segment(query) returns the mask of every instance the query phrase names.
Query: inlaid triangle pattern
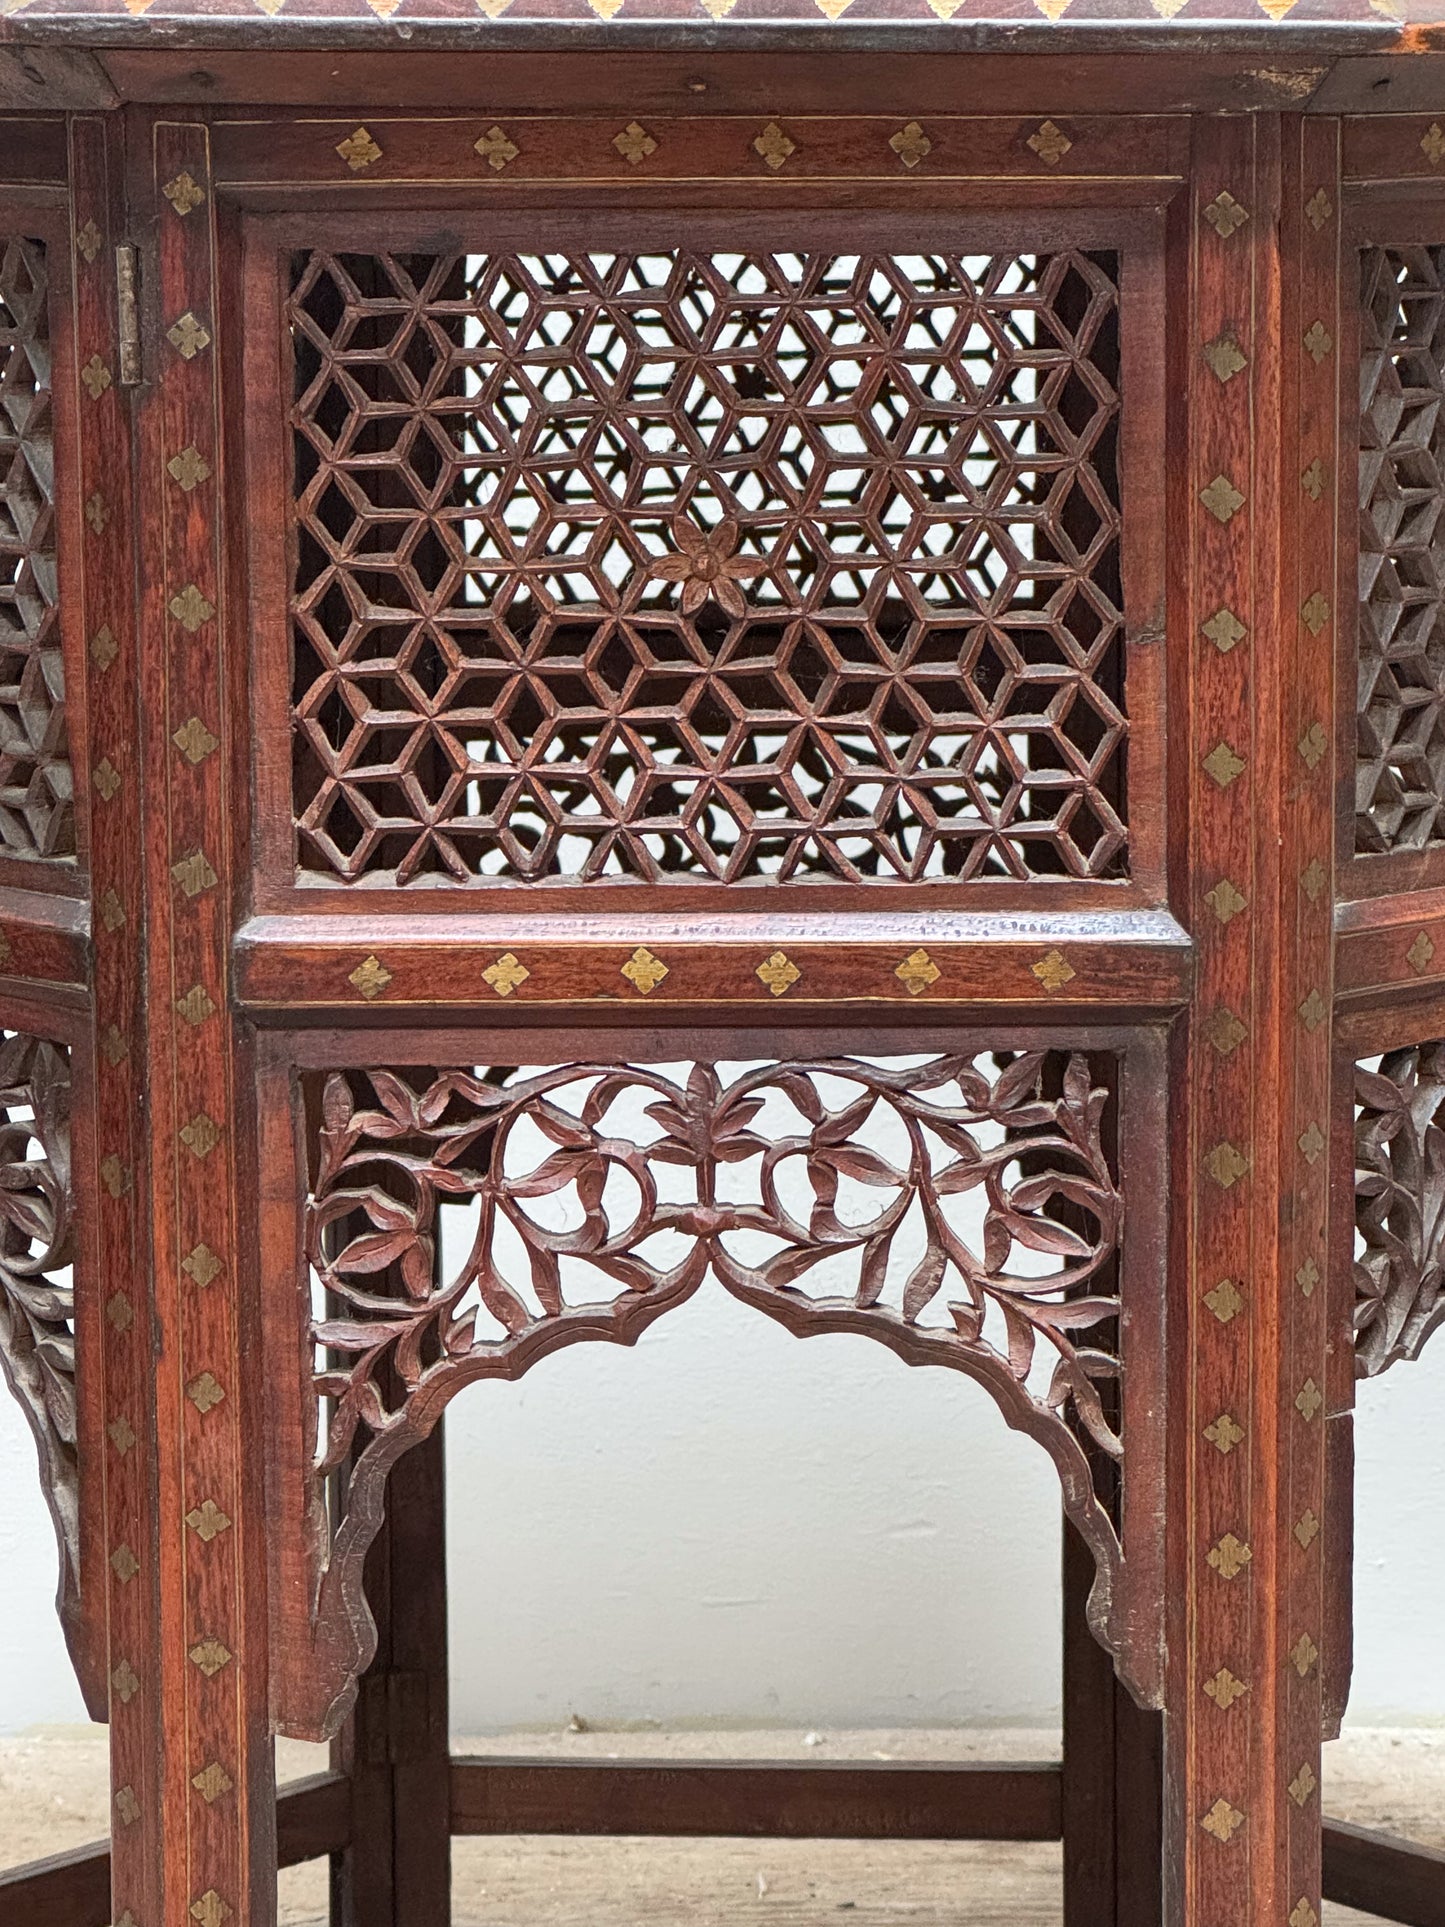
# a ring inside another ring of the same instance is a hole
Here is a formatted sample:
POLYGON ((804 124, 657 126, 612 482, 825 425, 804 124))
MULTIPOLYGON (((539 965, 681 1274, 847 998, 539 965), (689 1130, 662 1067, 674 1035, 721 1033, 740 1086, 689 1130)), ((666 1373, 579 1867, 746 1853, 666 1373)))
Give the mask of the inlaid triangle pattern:
POLYGON ((1359 648, 1356 850, 1362 853, 1424 848, 1445 841, 1445 416, 1445 246, 1362 249, 1359 648))
POLYGON ((320 878, 387 883, 929 883, 981 878, 1117 878, 1127 871, 1118 440, 1118 304, 1113 257, 1079 252, 1003 256, 580 251, 525 255, 298 255, 286 319, 295 357, 294 787, 298 867, 320 878))
POLYGON ((18 236, 0 236, 0 852, 31 858, 75 858, 75 829, 58 609, 47 272, 44 245, 18 236))

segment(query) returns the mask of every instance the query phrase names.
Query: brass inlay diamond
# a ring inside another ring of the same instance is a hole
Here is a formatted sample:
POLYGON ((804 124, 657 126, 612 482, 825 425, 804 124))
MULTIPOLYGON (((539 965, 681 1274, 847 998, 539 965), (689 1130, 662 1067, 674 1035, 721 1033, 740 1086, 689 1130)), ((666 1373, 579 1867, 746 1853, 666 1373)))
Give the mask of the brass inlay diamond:
POLYGON ((517 157, 520 151, 500 126, 493 125, 474 143, 474 150, 495 171, 501 172, 517 157))
POLYGON ((1248 1689, 1247 1684, 1239 1679, 1226 1667, 1222 1667, 1213 1677, 1204 1682, 1202 1691, 1226 1712, 1248 1689))
POLYGON ((1302 734, 1297 745, 1301 757, 1312 772, 1326 753, 1328 742, 1324 729, 1318 721, 1314 721, 1302 734))
POLYGON ((1201 625, 1203 633, 1222 654, 1227 654, 1243 640, 1247 633, 1246 626, 1226 607, 1222 607, 1208 621, 1201 625))
POLYGON ((1295 1274, 1295 1279, 1303 1295, 1307 1298, 1311 1297, 1320 1280, 1321 1274, 1313 1256, 1306 1258, 1295 1274))
POLYGON ((382 155, 382 150, 364 126, 359 126, 349 135, 336 145, 335 151, 352 172, 358 172, 375 163, 382 155))
POLYGON ((1202 352, 1205 361, 1220 383, 1225 384, 1248 365, 1248 360, 1237 341, 1230 333, 1226 332, 1204 345, 1202 352))
POLYGON ((116 1153, 109 1153, 101 1161, 99 1168, 104 1188, 113 1199, 118 1199, 129 1191, 132 1174, 116 1153))
POLYGON ((97 401, 112 384, 112 374, 104 361, 97 353, 80 369, 80 378, 92 401, 97 401))
POLYGON ((1306 204, 1304 213, 1317 233, 1333 215, 1333 205, 1326 191, 1321 186, 1306 204))
POLYGON ((1300 883, 1308 899, 1312 904, 1317 902, 1327 880, 1327 873, 1319 858, 1315 856, 1301 874, 1300 883))
POLYGON ((197 1244, 181 1262, 181 1267, 201 1289, 207 1289, 223 1268, 220 1260, 204 1241, 197 1244))
POLYGON ((772 953, 757 969, 755 973, 774 997, 782 996, 801 975, 799 968, 780 950, 772 953))
POLYGON ((1333 346, 1333 338, 1320 319, 1316 319, 1303 336, 1303 344, 1306 351, 1318 366, 1331 351, 1333 346))
POLYGON ((1250 219, 1249 212, 1227 190, 1222 192, 1203 209, 1203 217, 1215 230, 1221 239, 1228 239, 1250 219))
POLYGON ((657 150, 658 142, 640 123, 633 120, 613 138, 612 144, 616 150, 631 166, 636 167, 657 150))
POLYGON ((232 1788, 234 1781, 219 1763, 214 1761, 192 1778, 191 1784, 201 1795, 206 1804, 210 1805, 232 1788))
POLYGON ((1315 590, 1301 607, 1301 616, 1305 625, 1313 636, 1318 636, 1330 619, 1331 605, 1322 592, 1315 590))
POLYGON ((178 750, 193 765, 197 765, 211 755, 218 746, 218 740, 198 716, 193 715, 173 733, 172 740, 178 750))
POLYGON ((209 1370, 201 1374, 186 1387, 186 1394, 201 1415, 205 1416, 225 1399, 226 1394, 223 1387, 209 1370))
POLYGON ((205 192, 194 179, 188 171, 184 170, 163 186, 162 191, 178 216, 184 217, 205 201, 205 192))
POLYGON ((133 1825, 140 1817, 140 1805, 132 1787, 127 1785, 120 1788, 115 1795, 114 1802, 118 1814, 123 1824, 127 1826, 133 1825))
POLYGON ((191 311, 187 310, 167 330, 167 339, 184 360, 189 361, 209 346, 212 338, 206 325, 191 311))
POLYGON ((1298 1006, 1298 1014, 1307 1031, 1313 1033, 1328 1016, 1328 1006, 1317 988, 1313 988, 1298 1006))
POLYGON ((911 120, 889 138, 889 145, 904 166, 909 169, 915 169, 931 150, 932 144, 918 120, 911 120))
POLYGON ((98 536, 103 534, 109 519, 109 512, 104 495, 99 491, 95 491, 87 500, 84 506, 84 518, 94 534, 98 536))
POLYGON ((118 1288, 107 1301, 106 1314, 108 1322, 118 1334, 123 1335, 131 1329, 134 1321, 133 1307, 127 1294, 118 1288))
POLYGON ((1302 1808, 1307 1804, 1317 1788, 1318 1782, 1313 1770, 1309 1764, 1305 1762, 1286 1788, 1290 1797, 1298 1807, 1302 1808))
POLYGON ((189 493, 210 477, 211 470, 209 465, 192 443, 167 462, 167 471, 185 493, 189 493))
POLYGON ((1221 1796, 1200 1821, 1204 1830, 1223 1844, 1228 1844, 1245 1820, 1245 1815, 1221 1796))
POLYGON ((1221 740, 1203 760, 1203 768, 1221 790, 1227 789, 1244 771, 1246 764, 1229 743, 1221 740))
POLYGON ((1308 1550, 1320 1532, 1320 1524, 1312 1509, 1308 1509, 1294 1529, 1294 1535, 1303 1550, 1308 1550))
POLYGON ((124 1585, 132 1581, 140 1569, 139 1561, 128 1544, 122 1543, 113 1552, 110 1559, 110 1564, 118 1580, 124 1585))
POLYGON ((102 922, 109 933, 114 934, 126 923, 126 914, 123 903, 114 887, 108 887, 100 899, 99 908, 102 922))
POLYGON ((1301 1635, 1289 1655, 1290 1660, 1299 1676, 1303 1679, 1308 1675, 1317 1662, 1320 1656, 1318 1647, 1308 1633, 1301 1635))
POLYGON ((1244 1308, 1244 1299, 1233 1279, 1225 1278, 1204 1295, 1204 1302, 1221 1324, 1228 1325, 1244 1308))
POLYGON ((349 974, 348 981, 367 1001, 374 1001, 393 980, 393 975, 374 954, 370 954, 349 974))
POLYGON ((168 605, 170 613, 188 633, 193 635, 215 615, 214 606, 195 583, 190 583, 172 597, 168 605))
POLYGON ((482 972, 483 979, 497 995, 504 998, 508 996, 530 977, 531 973, 512 952, 506 951, 482 972))
POLYGON ((1231 1533, 1223 1536, 1207 1555, 1207 1563, 1226 1580, 1234 1580, 1252 1560, 1252 1549, 1231 1533))
POLYGON ((123 1705, 127 1705, 140 1688, 140 1681, 129 1661, 123 1658, 112 1672, 110 1678, 112 1689, 123 1705))
POLYGON ((1323 492, 1326 476, 1324 465, 1317 456, 1301 473, 1301 486, 1311 501, 1318 502, 1323 492))
POLYGON ((137 1436, 125 1415, 121 1415, 111 1422, 107 1428, 108 1435, 117 1452, 124 1458, 137 1442, 137 1436))
POLYGON ((1248 1036, 1248 1028, 1233 1010, 1221 1004, 1215 1010, 1204 1026, 1206 1035, 1210 1042, 1221 1056, 1227 1057, 1248 1036))
POLYGON ((200 1927, 223 1927, 223 1923, 231 1917, 232 1910, 214 1889, 210 1889, 191 1904, 190 1913, 200 1927))
POLYGON ((1202 504, 1221 525, 1227 525, 1245 502, 1245 497, 1226 476, 1220 473, 1201 491, 1199 498, 1202 504))
POLYGON ((1226 1458, 1245 1438, 1245 1431, 1229 1413, 1223 1413, 1204 1429, 1203 1436, 1226 1458))
POLYGON ((205 853, 200 850, 172 865, 171 874, 177 885, 189 899, 216 885, 218 878, 205 853))
POLYGON ((197 1116, 179 1130, 178 1137, 198 1159, 205 1159, 221 1140, 221 1128, 205 1111, 201 1111, 197 1116))
POLYGON ((669 968, 644 946, 639 946, 625 963, 620 966, 620 972, 643 996, 651 994, 669 974, 669 968))
POLYGON ((1301 1897, 1289 1916, 1288 1927, 1320 1927, 1319 1916, 1307 1897, 1301 1897))
POLYGON ((87 219, 83 226, 76 232, 76 247, 88 265, 93 265, 102 245, 103 236, 93 219, 87 219))
POLYGON ((184 1021, 193 1027, 197 1027, 215 1013, 216 1006, 203 985, 197 983, 182 997, 176 1001, 175 1008, 184 1021))
POLYGON ((1028 138, 1026 144, 1046 165, 1056 166, 1072 147, 1074 143, 1052 120, 1045 120, 1028 138))
POLYGON ((1438 122, 1434 122, 1419 142, 1420 148, 1432 165, 1438 165, 1445 156, 1445 133, 1438 122))
POLYGON ((104 672, 113 662, 118 652, 118 646, 109 625, 103 625, 92 638, 90 646, 91 659, 99 671, 104 672))
POLYGON ((1054 994, 1075 977, 1077 973, 1059 949, 1053 948, 1030 966, 1031 972, 1050 995, 1054 994))
POLYGON ((1307 1423, 1313 1421, 1324 1403, 1323 1396, 1312 1377, 1307 1379, 1295 1399, 1295 1405, 1307 1423))
POLYGON ((752 144, 754 149, 772 171, 779 171, 796 150, 796 145, 774 120, 757 136, 752 144))
POLYGON ((1219 923, 1226 925, 1247 907, 1247 900, 1229 878, 1224 878, 1204 895, 1219 923))
POLYGON ((206 1499, 201 1506, 192 1509, 186 1516, 186 1523, 206 1544, 230 1529, 232 1521, 211 1499, 206 1499))
POLYGON ((1311 1121, 1299 1138, 1298 1145, 1308 1164, 1313 1165, 1324 1150, 1326 1141, 1317 1122, 1311 1121))
POLYGON ((96 790, 104 801, 111 801, 122 786, 122 778, 107 756, 93 770, 93 783, 96 790))
POLYGON ((1406 960, 1417 973, 1423 973, 1432 960, 1435 953, 1435 947, 1427 934, 1421 930, 1416 936, 1406 953, 1406 960))
POLYGON ((921 948, 915 950, 896 967, 894 974, 913 997, 923 993, 937 981, 941 973, 938 967, 932 960, 926 950, 921 948))

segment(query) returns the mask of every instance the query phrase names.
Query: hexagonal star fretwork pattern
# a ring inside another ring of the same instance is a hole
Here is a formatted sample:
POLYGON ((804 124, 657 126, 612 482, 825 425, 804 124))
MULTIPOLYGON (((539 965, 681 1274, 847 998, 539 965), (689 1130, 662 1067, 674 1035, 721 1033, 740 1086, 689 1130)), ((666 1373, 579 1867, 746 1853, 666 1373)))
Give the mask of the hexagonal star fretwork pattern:
POLYGON ((1356 849, 1361 852, 1416 849, 1445 841, 1445 413, 1445 247, 1363 249, 1361 318, 1360 581, 1356 849))
POLYGON ((297 257, 287 317, 295 352, 294 770, 299 866, 344 881, 921 882, 991 877, 1117 878, 1126 868, 1122 615, 1119 582, 1117 294, 1110 257, 675 252, 297 257))
POLYGON ((0 237, 0 850, 17 856, 74 859, 75 839, 72 778, 67 739, 60 627, 57 596, 47 272, 44 245, 21 237, 0 237))

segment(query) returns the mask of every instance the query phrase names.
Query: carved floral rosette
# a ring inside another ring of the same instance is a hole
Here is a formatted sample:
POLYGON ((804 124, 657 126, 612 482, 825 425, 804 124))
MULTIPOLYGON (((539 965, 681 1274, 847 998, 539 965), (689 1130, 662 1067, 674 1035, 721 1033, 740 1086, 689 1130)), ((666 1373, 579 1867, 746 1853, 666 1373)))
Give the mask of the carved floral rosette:
MULTIPOLYGON (((1011 1424, 1042 1443, 1059 1471, 1065 1507, 1097 1563, 1090 1624, 1117 1656, 1125 1640, 1117 1484, 1124 1453, 1121 1267, 1123 1204, 1116 1144, 1120 1055, 1058 1050, 760 1062, 572 1063, 544 1067, 378 1068, 289 1073, 308 1193, 299 1232, 312 1285, 309 1503, 312 1541, 310 1690, 334 1695, 292 1727, 335 1731, 376 1640, 361 1581, 364 1555, 382 1520, 387 1473, 402 1452, 429 1432, 456 1391, 477 1378, 516 1378, 551 1350, 591 1337, 627 1344, 709 1278, 799 1335, 850 1330, 877 1338, 907 1363, 949 1365, 982 1383, 1011 1424)), ((1146 1664, 1132 1682, 1143 1697, 1156 1691, 1146 1664)))

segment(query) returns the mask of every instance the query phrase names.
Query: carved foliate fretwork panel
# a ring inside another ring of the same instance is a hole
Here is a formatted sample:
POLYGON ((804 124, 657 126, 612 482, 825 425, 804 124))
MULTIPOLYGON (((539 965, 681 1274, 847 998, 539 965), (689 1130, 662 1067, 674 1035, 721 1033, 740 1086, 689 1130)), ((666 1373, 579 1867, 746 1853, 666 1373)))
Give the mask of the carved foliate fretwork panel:
POLYGON ((0 237, 0 852, 19 857, 74 858, 75 834, 58 607, 47 271, 44 245, 21 237, 0 237))
POLYGON ((1445 1042, 1431 1042, 1390 1051, 1372 1068, 1365 1062, 1356 1066, 1356 1257, 1354 1267, 1357 1376, 1375 1376, 1397 1361, 1417 1358, 1427 1338, 1445 1321, 1445 1042))
POLYGON ((37 1442, 42 1485, 60 1542, 62 1604, 75 1596, 79 1586, 79 1516, 74 1314, 69 1061, 65 1047, 22 1034, 0 1031, 0 1301, 0 1371, 23 1409, 37 1442))
POLYGON ((344 881, 925 883, 976 878, 1120 878, 1127 869, 1120 560, 1118 291, 1112 254, 585 252, 543 254, 306 254, 295 258, 286 318, 295 356, 294 802, 301 869, 344 881))
MULTIPOLYGON (((447 1400, 473 1379, 517 1377, 554 1348, 587 1338, 631 1344, 648 1324, 692 1295, 707 1277, 801 1335, 849 1330, 877 1337, 908 1363, 947 1365, 982 1382, 1010 1423, 1039 1440, 1059 1468, 1066 1508, 1092 1547, 1098 1571, 1090 1619, 1116 1654, 1125 1636, 1115 1479, 1124 1454, 1121 1265, 1123 1204, 1116 1142, 1119 1054, 1044 1051, 902 1057, 348 1070, 305 1074, 294 1087, 307 1164, 304 1249, 315 1292, 311 1515, 315 1546, 311 1636, 339 1662, 338 1705, 344 1711, 345 1675, 366 1662, 374 1635, 360 1585, 363 1555, 380 1522, 389 1466, 436 1423, 447 1400)), ((1157 1337, 1163 1314, 1157 1302, 1134 1317, 1157 1337)))
POLYGON ((1361 252, 1360 577, 1356 849, 1361 852, 1419 849, 1445 840, 1445 414, 1445 247, 1370 247, 1361 252))

